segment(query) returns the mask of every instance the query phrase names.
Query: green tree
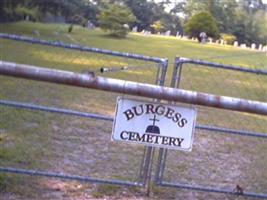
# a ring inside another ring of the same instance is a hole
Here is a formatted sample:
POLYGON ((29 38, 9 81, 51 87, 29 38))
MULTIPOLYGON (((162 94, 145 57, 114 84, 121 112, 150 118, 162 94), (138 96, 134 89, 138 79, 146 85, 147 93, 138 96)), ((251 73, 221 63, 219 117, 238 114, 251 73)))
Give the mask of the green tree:
POLYGON ((92 21, 95 21, 95 17, 97 12, 96 6, 90 1, 86 0, 54 0, 56 1, 48 0, 0 0, 0 21, 12 21, 19 20, 27 15, 31 18, 35 20, 41 17, 41 14, 45 14, 49 13, 56 16, 63 16, 70 22, 74 15, 79 15, 87 18, 92 18, 92 21))
POLYGON ((120 5, 114 4, 109 6, 108 7, 108 8, 101 11, 100 15, 98 17, 98 22, 101 29, 110 33, 110 35, 121 37, 125 37, 129 31, 129 24, 133 23, 136 19, 136 18, 129 9, 128 7, 120 5))
POLYGON ((22 5, 26 4, 27 1, 23 0, 19 1, 13 0, 0 0, 0 22, 14 21, 20 19, 21 17, 15 11, 15 10, 18 6, 22 6, 22 5))
POLYGON ((37 7, 31 8, 26 7, 24 6, 18 5, 15 9, 15 14, 22 18, 23 20, 27 18, 27 16, 32 20, 36 21, 40 19, 41 15, 37 7))
POLYGON ((192 16, 201 12, 209 12, 215 19, 218 25, 220 32, 231 33, 232 27, 233 29, 233 21, 235 16, 235 10, 238 4, 237 4, 236 0, 229 0, 225 1, 219 0, 188 0, 186 1, 178 2, 171 11, 171 12, 176 13, 183 13, 185 17, 185 21, 187 22, 192 16))
POLYGON ((233 30, 234 35, 236 36, 239 43, 245 43, 249 45, 253 43, 257 43, 266 44, 267 42, 267 31, 266 33, 267 27, 267 13, 261 10, 258 10, 254 12, 250 12, 246 10, 239 8, 236 12, 235 26, 233 30))
POLYGON ((162 12, 161 8, 154 2, 153 1, 141 0, 124 0, 120 2, 122 2, 128 7, 129 7, 137 19, 135 23, 134 22, 134 26, 137 26, 139 30, 147 29, 148 30, 150 29, 151 25, 152 24, 156 21, 160 19, 160 16, 162 12))
POLYGON ((184 1, 179 1, 170 12, 177 13, 183 13, 186 23, 195 14, 205 11, 211 13, 215 20, 218 26, 220 32, 227 34, 234 35, 240 43, 245 43, 249 45, 252 43, 266 43, 266 37, 267 31, 266 27, 267 25, 266 18, 266 5, 262 4, 262 0, 244 0, 240 1, 234 0, 229 0, 225 1, 219 0, 188 0, 184 1))
POLYGON ((163 14, 162 15, 162 16, 160 20, 163 24, 164 28, 164 31, 170 30, 172 35, 176 35, 177 31, 179 31, 182 35, 183 31, 181 21, 179 17, 173 14, 165 13, 163 14))
POLYGON ((159 20, 155 22, 150 26, 154 29, 155 33, 160 32, 164 29, 164 27, 163 23, 159 20))
POLYGON ((218 28, 215 20, 210 13, 206 12, 202 12, 193 16, 185 25, 185 32, 191 37, 197 37, 200 41, 199 35, 201 32, 205 32, 209 37, 213 37, 217 38, 219 34, 219 30, 218 28))

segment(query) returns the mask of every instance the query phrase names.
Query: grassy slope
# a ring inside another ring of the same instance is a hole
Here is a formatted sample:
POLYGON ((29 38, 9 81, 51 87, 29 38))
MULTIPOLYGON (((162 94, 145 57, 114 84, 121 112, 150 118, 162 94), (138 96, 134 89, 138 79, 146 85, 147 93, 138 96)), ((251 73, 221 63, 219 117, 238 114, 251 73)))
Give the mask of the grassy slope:
POLYGON ((75 27, 72 34, 70 34, 71 38, 66 34, 67 26, 55 24, 47 25, 36 23, 29 23, 21 22, 19 23, 1 25, 0 28, 1 32, 8 32, 10 33, 27 35, 37 37, 33 34, 33 30, 37 30, 41 33, 41 38, 51 39, 55 40, 56 39, 74 43, 76 42, 80 44, 114 50, 137 53, 152 56, 165 57, 172 61, 175 56, 203 59, 205 58, 214 58, 212 60, 221 61, 229 64, 246 66, 250 67, 253 66, 261 68, 261 67, 266 66, 267 58, 261 53, 248 50, 242 50, 231 46, 211 45, 201 45, 194 41, 190 41, 180 40, 173 37, 152 36, 146 37, 141 36, 138 34, 130 34, 126 40, 124 40, 108 37, 101 30, 89 31, 80 27, 75 27), (216 58, 221 56, 225 57, 222 59, 216 58), (55 32, 60 33, 56 36, 55 32))
MULTIPOLYGON (((157 36, 146 37, 138 34, 130 34, 128 38, 123 40, 109 37, 100 30, 89 31, 75 26, 73 34, 66 34, 67 26, 55 24, 46 25, 37 23, 30 23, 21 22, 12 24, 0 24, 0 32, 5 32, 61 41, 114 50, 168 58, 170 63, 169 67, 167 85, 170 81, 173 61, 175 56, 203 59, 229 64, 262 69, 266 67, 267 57, 265 53, 247 50, 241 50, 230 46, 210 45, 202 45, 195 42, 157 36), (33 35, 33 30, 40 31, 40 36, 33 35)), ((153 83, 156 72, 153 63, 136 62, 125 59, 101 56, 95 54, 70 51, 62 49, 32 45, 6 40, 0 40, 1 59, 15 62, 75 71, 81 71, 85 69, 96 70, 103 66, 142 66, 138 69, 119 73, 111 73, 106 76, 144 82, 153 83)), ((37 168, 44 165, 44 163, 36 163, 33 158, 39 158, 43 155, 49 155, 51 152, 43 152, 41 147, 26 145, 29 140, 42 146, 50 146, 49 137, 45 135, 51 131, 51 126, 57 119, 60 128, 64 129, 68 127, 69 123, 62 123, 57 116, 38 114, 33 115, 29 112, 17 111, 1 108, 0 129, 0 138, 6 147, 0 149, 0 164, 33 167, 37 168), (21 154, 17 154, 16 148, 21 149, 21 154), (26 151, 28 156, 22 156, 26 151)), ((106 93, 36 82, 1 77, 0 84, 0 98, 63 107, 67 107, 80 110, 112 115, 117 94, 106 93)), ((209 92, 222 95, 227 95, 266 101, 266 95, 267 83, 266 78, 262 77, 243 76, 222 71, 213 71, 206 69, 200 69, 192 67, 184 71, 182 83, 183 88, 209 92)), ((203 109, 199 114, 198 119, 202 123, 212 122, 217 125, 228 127, 262 131, 266 131, 266 118, 258 116, 242 115, 236 113, 209 111, 203 109)), ((105 130, 108 135, 110 131, 105 130)), ((48 147, 45 151, 49 151, 48 147)))

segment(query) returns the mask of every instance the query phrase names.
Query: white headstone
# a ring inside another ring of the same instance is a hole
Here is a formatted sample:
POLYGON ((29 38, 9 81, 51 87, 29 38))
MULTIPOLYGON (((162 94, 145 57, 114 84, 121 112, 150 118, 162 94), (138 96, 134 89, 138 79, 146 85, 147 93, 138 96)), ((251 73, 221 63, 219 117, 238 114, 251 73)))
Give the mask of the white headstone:
POLYGON ((123 26, 125 29, 129 29, 129 25, 128 24, 124 24, 123 26))
POLYGON ((165 36, 170 36, 171 31, 169 30, 165 32, 165 36))
POLYGON ((137 32, 138 29, 136 25, 135 27, 132 28, 132 32, 137 32))
POLYGON ((254 43, 251 44, 251 49, 256 49, 256 44, 254 43))
POLYGON ((151 35, 151 33, 152 32, 148 31, 145 30, 143 34, 146 36, 151 35))
POLYGON ((210 37, 208 37, 207 41, 210 43, 212 43, 212 38, 210 37))
POLYGON ((93 23, 92 24, 90 20, 88 20, 87 23, 87 29, 89 30, 93 30, 95 27, 93 23))
POLYGON ((241 44, 240 47, 242 48, 246 48, 246 44, 241 44))
POLYGON ((234 43, 234 47, 238 47, 238 41, 235 41, 234 43))
POLYGON ((30 20, 30 16, 28 15, 26 15, 25 20, 28 21, 30 20))
POLYGON ((261 43, 258 48, 258 50, 260 50, 261 51, 263 47, 263 45, 261 43))

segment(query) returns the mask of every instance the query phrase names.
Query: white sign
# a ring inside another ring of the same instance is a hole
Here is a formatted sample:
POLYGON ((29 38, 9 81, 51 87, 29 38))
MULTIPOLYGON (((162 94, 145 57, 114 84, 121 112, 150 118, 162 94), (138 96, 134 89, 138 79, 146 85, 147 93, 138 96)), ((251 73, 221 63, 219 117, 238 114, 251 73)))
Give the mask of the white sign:
POLYGON ((116 141, 121 141, 165 148, 178 149, 180 150, 191 151, 193 140, 193 135, 195 127, 196 115, 196 109, 189 107, 183 107, 152 102, 146 102, 135 100, 127 99, 119 97, 117 100, 116 113, 113 128, 112 139, 116 141))

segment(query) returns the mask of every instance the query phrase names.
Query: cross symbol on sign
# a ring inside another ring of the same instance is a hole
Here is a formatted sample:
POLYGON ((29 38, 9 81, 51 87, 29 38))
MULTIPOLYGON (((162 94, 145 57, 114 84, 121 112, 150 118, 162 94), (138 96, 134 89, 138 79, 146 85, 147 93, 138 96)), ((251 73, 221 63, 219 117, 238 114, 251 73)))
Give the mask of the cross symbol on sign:
POLYGON ((153 126, 155 126, 155 122, 160 120, 156 119, 156 115, 155 114, 153 119, 148 119, 151 121, 153 121, 153 126))

